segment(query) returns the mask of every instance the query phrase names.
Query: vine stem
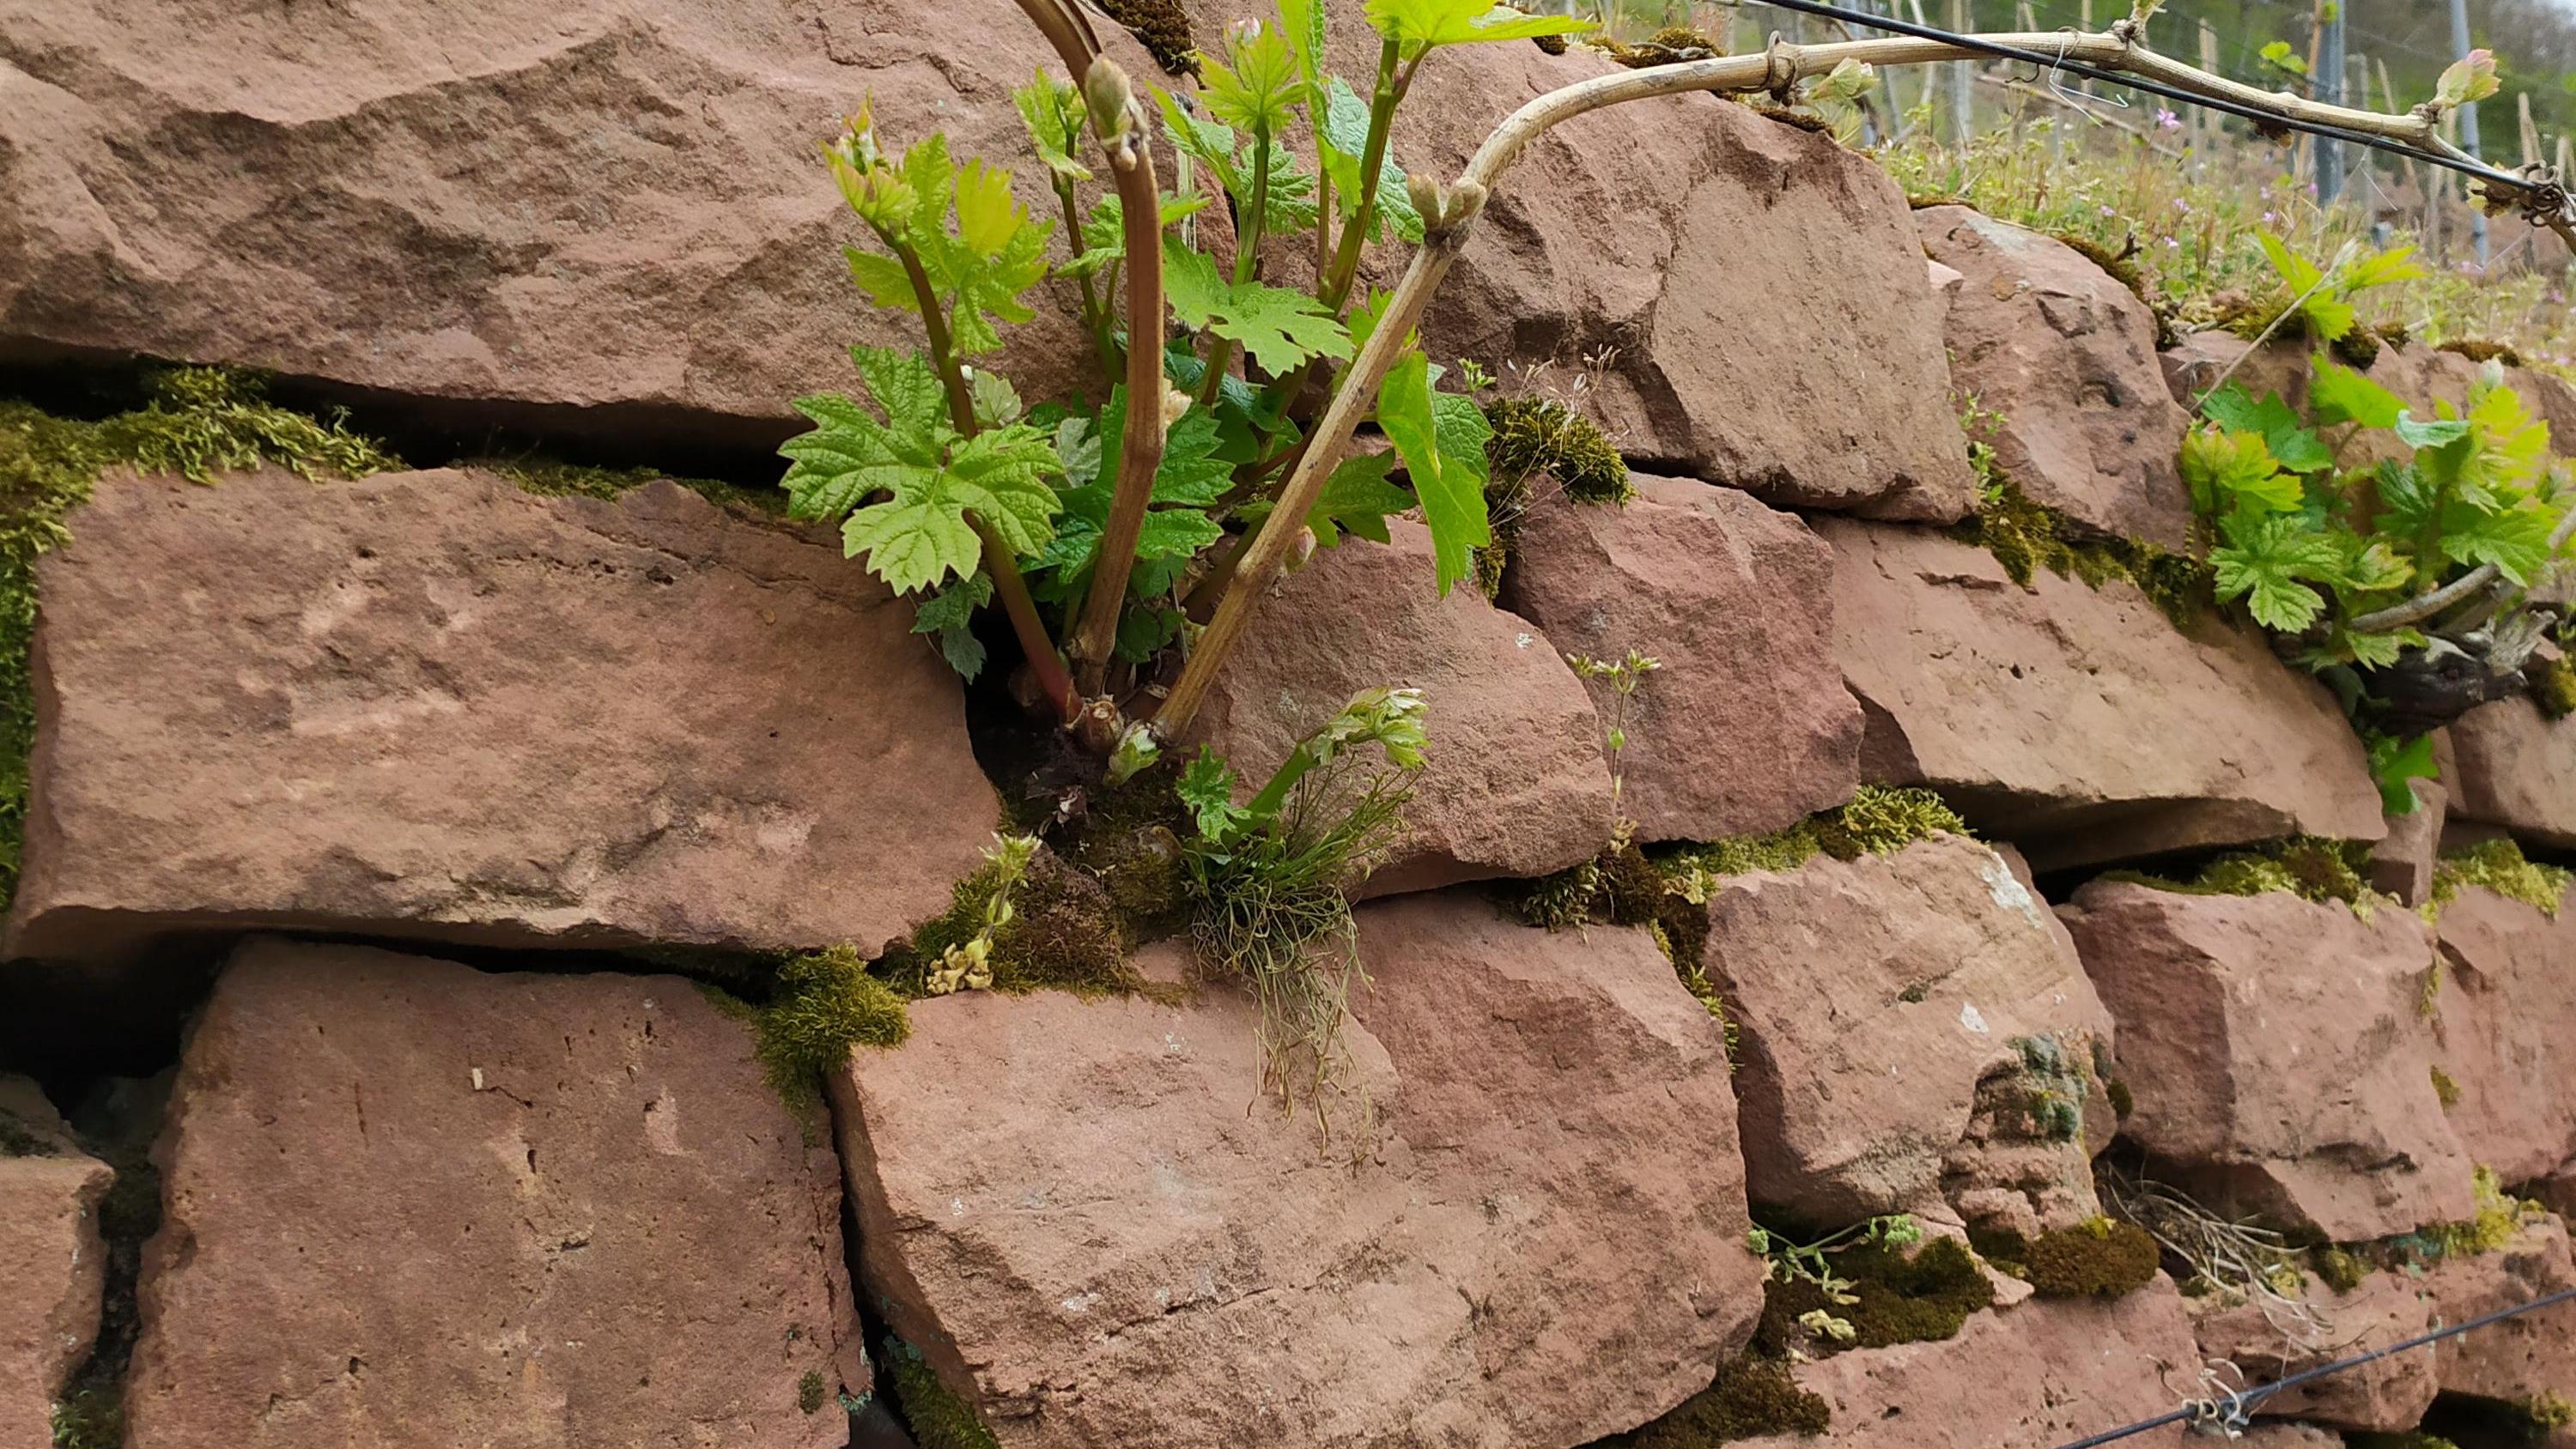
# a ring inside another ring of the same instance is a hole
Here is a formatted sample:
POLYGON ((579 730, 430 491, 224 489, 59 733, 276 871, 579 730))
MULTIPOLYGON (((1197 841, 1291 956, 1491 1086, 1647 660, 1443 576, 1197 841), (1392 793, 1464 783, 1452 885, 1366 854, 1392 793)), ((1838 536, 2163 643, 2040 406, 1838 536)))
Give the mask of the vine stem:
MULTIPOLYGON (((987 521, 969 509, 964 515, 980 541, 983 560, 1037 684, 1063 723, 1071 723, 1080 712, 1080 697, 1033 602, 1013 551, 987 521)), ((937 293, 914 248, 880 228, 878 235, 898 256, 917 297, 933 368, 942 383, 955 433, 969 439, 980 431, 964 376, 954 357, 948 320, 938 305, 937 293)))
MULTIPOLYGON (((1244 631, 1259 597, 1275 579, 1331 473, 1436 288, 1465 242, 1491 188, 1537 137, 1575 117, 1618 104, 1693 91, 1738 92, 1785 89, 1806 77, 1825 74, 1846 60, 1871 65, 1928 64, 1983 58, 1984 52, 1948 42, 1908 37, 1801 46, 1776 42, 1765 55, 1713 57, 1595 77, 1546 93, 1524 104, 1487 136, 1456 182, 1461 211, 1417 250, 1375 329, 1314 429, 1308 446, 1222 597, 1205 632, 1151 723, 1167 742, 1186 732, 1244 631)), ((2390 138, 2420 149, 2457 153, 2438 136, 2439 107, 2428 104, 2404 115, 2383 115, 2241 85, 2156 54, 2138 43, 2136 25, 2123 21, 2108 33, 2006 33, 1976 39, 2144 76, 2198 94, 2297 119, 2390 138)), ((2576 220, 2564 206, 2543 219, 2576 248, 2576 220)), ((1345 231, 1343 253, 1355 253, 1359 227, 1345 231)), ((1394 86, 1382 64, 1381 100, 1394 86)))
POLYGON ((1106 154, 1120 201, 1129 332, 1125 376, 1128 400, 1117 477, 1098 555, 1070 647, 1082 686, 1096 694, 1102 687, 1153 484, 1164 450, 1162 351, 1165 309, 1161 246, 1161 199, 1149 144, 1147 121, 1124 72, 1106 57, 1087 16, 1075 0, 1017 0, 1024 14, 1048 41, 1082 90, 1106 154), (1126 94, 1115 131, 1101 123, 1105 107, 1093 98, 1112 91, 1126 94))

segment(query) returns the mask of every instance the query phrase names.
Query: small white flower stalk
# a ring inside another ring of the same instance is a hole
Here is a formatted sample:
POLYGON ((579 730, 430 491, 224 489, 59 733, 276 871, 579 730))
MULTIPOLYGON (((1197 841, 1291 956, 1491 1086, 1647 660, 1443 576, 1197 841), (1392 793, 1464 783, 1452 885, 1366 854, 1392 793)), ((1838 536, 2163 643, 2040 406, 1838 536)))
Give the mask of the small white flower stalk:
POLYGON ((992 889, 985 906, 984 919, 975 935, 964 943, 947 946, 940 966, 927 975, 924 986, 929 995, 947 995, 963 990, 988 990, 993 982, 991 956, 998 932, 1015 918, 1010 894, 1027 872, 1039 841, 1033 836, 996 836, 983 855, 993 870, 992 889))

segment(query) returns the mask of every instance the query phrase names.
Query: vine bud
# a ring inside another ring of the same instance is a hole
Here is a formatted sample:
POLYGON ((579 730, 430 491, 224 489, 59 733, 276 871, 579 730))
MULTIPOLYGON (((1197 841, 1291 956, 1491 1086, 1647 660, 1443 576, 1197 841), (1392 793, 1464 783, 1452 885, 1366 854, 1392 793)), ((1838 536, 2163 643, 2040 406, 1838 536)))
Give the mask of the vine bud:
POLYGON ((1113 141, 1125 135, 1132 126, 1133 89, 1131 80, 1121 67, 1105 56, 1095 58, 1083 80, 1082 88, 1087 109, 1096 132, 1105 141, 1113 141))

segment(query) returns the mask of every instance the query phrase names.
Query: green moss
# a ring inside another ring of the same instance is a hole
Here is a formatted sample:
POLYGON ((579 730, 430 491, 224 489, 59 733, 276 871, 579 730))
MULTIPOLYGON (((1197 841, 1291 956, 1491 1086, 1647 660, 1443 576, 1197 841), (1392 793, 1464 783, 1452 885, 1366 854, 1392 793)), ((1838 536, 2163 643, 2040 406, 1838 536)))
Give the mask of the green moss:
POLYGON ((122 1449, 124 1442, 124 1421, 121 1385, 109 1384, 77 1388, 51 1407, 52 1449, 122 1449))
MULTIPOLYGON (((1015 996, 1053 988, 1091 999, 1109 995, 1156 994, 1126 960, 1125 939, 1113 893, 1098 880, 1041 846, 1011 893, 1012 918, 995 933, 991 953, 992 989, 1015 996)), ((876 969, 897 995, 917 999, 926 994, 925 979, 949 946, 964 944, 980 931, 999 868, 989 862, 953 887, 950 909, 917 930, 908 945, 892 952, 876 969)))
POLYGON ((1978 1240, 1981 1252, 2027 1280, 2041 1296, 2117 1298, 2144 1287, 2153 1280, 2160 1266, 2160 1251, 2153 1237, 2137 1225, 2096 1217, 2073 1227, 2046 1231, 2032 1240, 2008 1233, 1978 1240))
POLYGON ((1942 833, 1971 834, 1965 822, 1933 791, 1917 787, 1861 786, 1847 805, 1817 814, 1794 826, 1764 835, 1732 837, 1676 850, 1659 863, 1672 889, 1704 901, 1707 884, 1716 878, 1759 871, 1788 871, 1821 853, 1847 862, 1868 854, 1887 854, 1942 833))
POLYGON ((2473 1190, 2477 1210, 2471 1220, 2430 1226, 2417 1235, 2433 1244, 2435 1257, 2482 1255, 2502 1248, 2519 1233, 2527 1217, 2543 1212, 2538 1204, 2516 1199, 2505 1192, 2500 1181, 2492 1170, 2481 1165, 2473 1170, 2473 1190))
POLYGON ((2524 1398, 2504 1399, 2450 1392, 2441 1393, 2419 1427, 2423 1432, 2440 1434, 2453 1442, 2485 1449, 2531 1449, 2559 1442, 2557 1432, 2576 1422, 2576 1403, 2554 1391, 2524 1398))
POLYGON ((50 1138, 33 1130, 14 1114, 0 1108, 0 1158, 49 1157, 59 1155, 59 1148, 50 1138))
POLYGON ((921 1449, 999 1449, 999 1443, 974 1410, 942 1384, 918 1350, 900 1340, 891 1338, 884 1342, 883 1365, 888 1370, 894 1402, 921 1449))
MULTIPOLYGON (((2056 240, 2082 255, 2133 293, 2157 315, 2160 333, 2170 325, 2166 314, 2170 309, 2159 306, 2136 259, 2135 242, 2130 252, 2123 254, 2079 233, 2062 231, 2053 234, 2056 240)), ((2161 335, 2158 343, 2165 344, 2161 335)))
POLYGON ((2111 1078, 2106 1083, 2106 1096, 2117 1118, 2124 1119, 2133 1114, 2135 1105, 2132 1089, 2121 1078, 2111 1078))
POLYGON ((2364 1261, 2354 1253, 2333 1244, 2323 1244, 2308 1251, 2309 1263, 2316 1276, 2339 1295, 2352 1293, 2360 1287, 2369 1269, 2364 1261))
POLYGON ((895 1047, 909 1037, 909 1022, 904 1000, 884 982, 871 975, 854 946, 846 945, 790 958, 777 968, 777 996, 755 1013, 757 1053, 772 1086, 793 1101, 804 1099, 821 1075, 844 1066, 856 1046, 895 1047))
POLYGON ((686 477, 643 467, 616 469, 568 463, 542 453, 508 458, 488 457, 468 460, 465 466, 479 467, 497 474, 529 493, 552 497, 575 496, 611 500, 642 485, 667 479, 700 494, 722 508, 784 517, 787 497, 777 488, 750 488, 717 480, 686 477))
MULTIPOLYGON (((1146 771, 1121 784, 1092 790, 1079 830, 1054 835, 1050 851, 1098 881, 1106 889, 1128 946, 1175 933, 1188 925, 1191 906, 1181 840, 1190 823, 1174 789, 1174 773, 1169 766, 1146 771)), ((1042 822, 1023 822, 1030 829, 1042 822)))
POLYGON ((2462 1099, 2461 1090, 2456 1082, 2444 1068, 2437 1064, 2429 1068, 2431 1083, 2438 1099, 2446 1111, 2459 1105, 2462 1099))
POLYGON ((2436 865, 2430 901, 2437 908, 2452 901, 2464 887, 2480 887, 2505 898, 2532 906, 2555 918, 2567 888, 2576 874, 2564 868, 2527 861, 2515 840, 2501 836, 2443 856, 2436 865))
POLYGON ((2363 916, 2386 900, 2364 878, 2370 848, 2365 844, 2301 835, 2251 850, 2227 853, 2210 862, 2189 882, 2135 871, 2109 872, 2107 879, 2146 885, 2160 890, 2199 895, 2252 896, 2281 891, 2318 903, 2343 902, 2363 916))
POLYGON ((1595 1449, 1694 1449, 1781 1434, 1813 1436, 1825 1433, 1830 1425, 1831 1407, 1821 1398, 1799 1388, 1787 1364, 1746 1355, 1721 1365, 1711 1386, 1668 1414, 1636 1430, 1602 1439, 1595 1449))
POLYGON ((1490 477, 1522 484, 1541 476, 1554 477, 1569 500, 1585 503, 1623 505, 1635 496, 1625 459, 1596 424, 1556 399, 1524 396, 1501 399, 1484 409, 1494 432, 1486 444, 1490 477))
POLYGON ((1834 1304, 1817 1284, 1801 1279, 1766 1282, 1764 1308, 1753 1342, 1765 1352, 1786 1353, 1793 1347, 1823 1357, 1848 1348, 1881 1348, 1909 1342, 1942 1341, 1954 1336, 1970 1315, 1993 1304, 1994 1288, 1965 1245, 1954 1239, 1934 1238, 1909 1255, 1883 1244, 1855 1247, 1832 1255, 1833 1272, 1851 1282, 1852 1304, 1834 1304), (1850 1343, 1821 1340, 1799 1328, 1800 1317, 1821 1310, 1847 1321, 1855 1333, 1850 1343))
POLYGON ((1199 68, 1187 10, 1176 0, 1102 0, 1101 9, 1113 20, 1130 30, 1168 74, 1195 75, 1199 68))
POLYGON ((798 1394, 798 1407, 804 1414, 811 1415, 820 1411, 829 1397, 829 1387, 820 1371, 809 1370, 799 1379, 798 1394))
POLYGON ((2015 483, 1998 477, 1983 491, 1977 515, 1953 528, 1951 536, 1991 552, 2015 583, 2028 588, 2039 569, 2084 582, 2096 590, 2117 579, 2133 584, 2178 627, 2188 627, 2204 612, 2212 596, 2209 568, 2193 558, 2135 540, 2085 538, 2061 514, 2029 499, 2015 483))
POLYGON ((2329 343, 2329 349, 2337 359, 2356 370, 2366 372, 2376 361, 2383 345, 2380 335, 2369 328, 2354 327, 2329 343))
POLYGON ((2562 719, 2576 713, 2576 662, 2563 655, 2547 660, 2530 674, 2530 694, 2536 706, 2549 719, 2562 719))
POLYGON ((2525 365, 2525 360, 2518 350, 2509 345, 2485 340, 2458 338, 2438 343, 2436 350, 2457 354, 2472 362, 2482 364, 2491 360, 2502 360, 2507 366, 2520 367, 2525 365))
POLYGON ((2453 1441, 2426 1433, 2410 1431, 2402 1433, 2368 1432, 2349 1433, 2344 1436, 2345 1449, 2460 1449, 2453 1441))

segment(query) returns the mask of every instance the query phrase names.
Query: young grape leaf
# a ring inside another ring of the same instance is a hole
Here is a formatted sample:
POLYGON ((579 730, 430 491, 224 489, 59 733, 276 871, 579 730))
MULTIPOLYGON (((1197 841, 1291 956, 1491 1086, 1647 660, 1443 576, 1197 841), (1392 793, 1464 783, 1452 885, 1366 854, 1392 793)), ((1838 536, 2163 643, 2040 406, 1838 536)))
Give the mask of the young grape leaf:
POLYGON ((2551 557, 2549 538, 2553 525, 2553 515, 2537 505, 2524 505, 2490 513, 2456 500, 2442 509, 2442 553, 2457 562, 2474 565, 2491 563, 2513 584, 2526 587, 2551 557))
POLYGON ((2241 386, 2231 381, 2212 394, 2203 404, 2203 414, 2233 432, 2260 434, 2276 466, 2293 472, 2312 473, 2332 467, 2332 454, 2317 436, 2277 394, 2267 394, 2256 403, 2241 386))
POLYGON ((2368 429, 2388 429, 2396 427, 2405 409, 2401 400, 2392 392, 2322 352, 2313 359, 2309 401, 2321 427, 2350 422, 2368 429))
POLYGON ((2435 101, 2446 109, 2479 102, 2495 95, 2501 90, 2496 60, 2492 50, 2482 48, 2470 51, 2468 55, 2444 70, 2437 81, 2435 101))
POLYGON ((2378 734, 2368 740, 2368 764, 2382 795, 2384 812, 2391 815, 2409 815, 2419 807, 2410 780, 2439 778, 2433 737, 2428 733, 2404 740, 2378 734))
POLYGON ((1492 429, 1470 398, 1441 396, 1431 391, 1428 358, 1417 348, 1405 352, 1384 377, 1376 404, 1377 421, 1400 455, 1431 530, 1434 545, 1436 590, 1442 595, 1472 572, 1474 550, 1491 543, 1490 527, 1484 494, 1488 466, 1483 446, 1492 429))
POLYGON ((1391 541, 1386 516, 1413 506, 1413 496, 1385 481, 1397 458, 1391 450, 1347 457, 1328 478, 1317 505, 1309 514, 1308 523, 1320 547, 1336 547, 1343 531, 1381 544, 1391 541))
POLYGON ((1254 282, 1231 284, 1218 275, 1214 260, 1166 236, 1166 292, 1175 316, 1186 326, 1209 331, 1240 344, 1255 363, 1275 375, 1285 373, 1310 358, 1348 359, 1353 353, 1349 333, 1321 301, 1305 293, 1254 282))
POLYGON ((1078 89, 1070 83, 1053 79, 1041 66, 1030 85, 1014 89, 1011 94, 1037 153, 1053 174, 1069 182, 1092 180, 1092 173, 1072 156, 1085 124, 1086 109, 1078 89))
POLYGON ((1140 664, 1149 663, 1182 633, 1187 623, 1187 615, 1179 609, 1166 607, 1128 609, 1119 619, 1113 648, 1114 656, 1123 661, 1140 664))
POLYGON ((2242 505, 2273 512, 2298 509, 2304 501, 2304 490, 2297 476, 2282 472, 2261 433, 2203 428, 2186 435, 2179 459, 2180 471, 2191 490, 2196 509, 2211 517, 2242 505))
POLYGON ((2409 412, 2402 412, 2393 425, 2397 437, 2411 449, 2439 449, 2467 437, 2470 431, 2470 424, 2464 420, 2431 420, 2417 419, 2409 412))
MULTIPOLYGON (((1370 121, 1369 105, 1338 75, 1327 82, 1318 136, 1322 167, 1334 183, 1339 212, 1346 221, 1357 215, 1361 190, 1360 165, 1370 121)), ((1393 160, 1391 146, 1382 155, 1370 240, 1379 240, 1384 227, 1390 225, 1404 241, 1418 244, 1423 236, 1421 216, 1411 201, 1404 170, 1393 160)))
POLYGON ((1256 22, 1248 31, 1228 30, 1224 59, 1199 53, 1202 84, 1200 99, 1219 123, 1274 136, 1287 127, 1306 88, 1300 55, 1278 29, 1256 22))
POLYGON ((970 629, 973 611, 991 602, 994 586, 991 577, 981 572, 952 580, 917 606, 913 634, 936 634, 939 648, 955 672, 970 682, 978 677, 988 653, 970 629))
POLYGON ((2305 631, 2323 610, 2327 601, 2301 579, 2332 581, 2338 576, 2340 560, 2332 543, 2291 518, 2229 516, 2220 523, 2228 543, 2211 551, 2216 596, 2222 601, 2244 595, 2256 620, 2272 630, 2293 634, 2305 631))
POLYGON ((1371 26, 1398 45, 1404 58, 1413 59, 1439 45, 1496 41, 1576 33, 1594 28, 1591 22, 1568 16, 1535 16, 1482 0, 1368 0, 1365 13, 1371 26))
POLYGON ((1234 774, 1223 758, 1204 745, 1197 756, 1191 760, 1176 783, 1176 792, 1185 807, 1191 810, 1199 835, 1213 844, 1223 846, 1249 819, 1249 812, 1233 803, 1234 774))
POLYGON ((981 558, 981 541, 966 515, 979 518, 1017 554, 1034 554, 1049 542, 1059 500, 1048 480, 1063 474, 1062 463, 1046 433, 1024 423, 995 428, 963 440, 950 428, 938 381, 919 359, 876 348, 853 348, 863 390, 887 415, 881 424, 854 400, 826 395, 799 400, 797 406, 817 426, 779 449, 792 463, 783 481, 794 517, 828 518, 849 512, 842 529, 847 553, 868 555, 868 567, 901 593, 936 585, 949 577, 973 575, 981 558))

